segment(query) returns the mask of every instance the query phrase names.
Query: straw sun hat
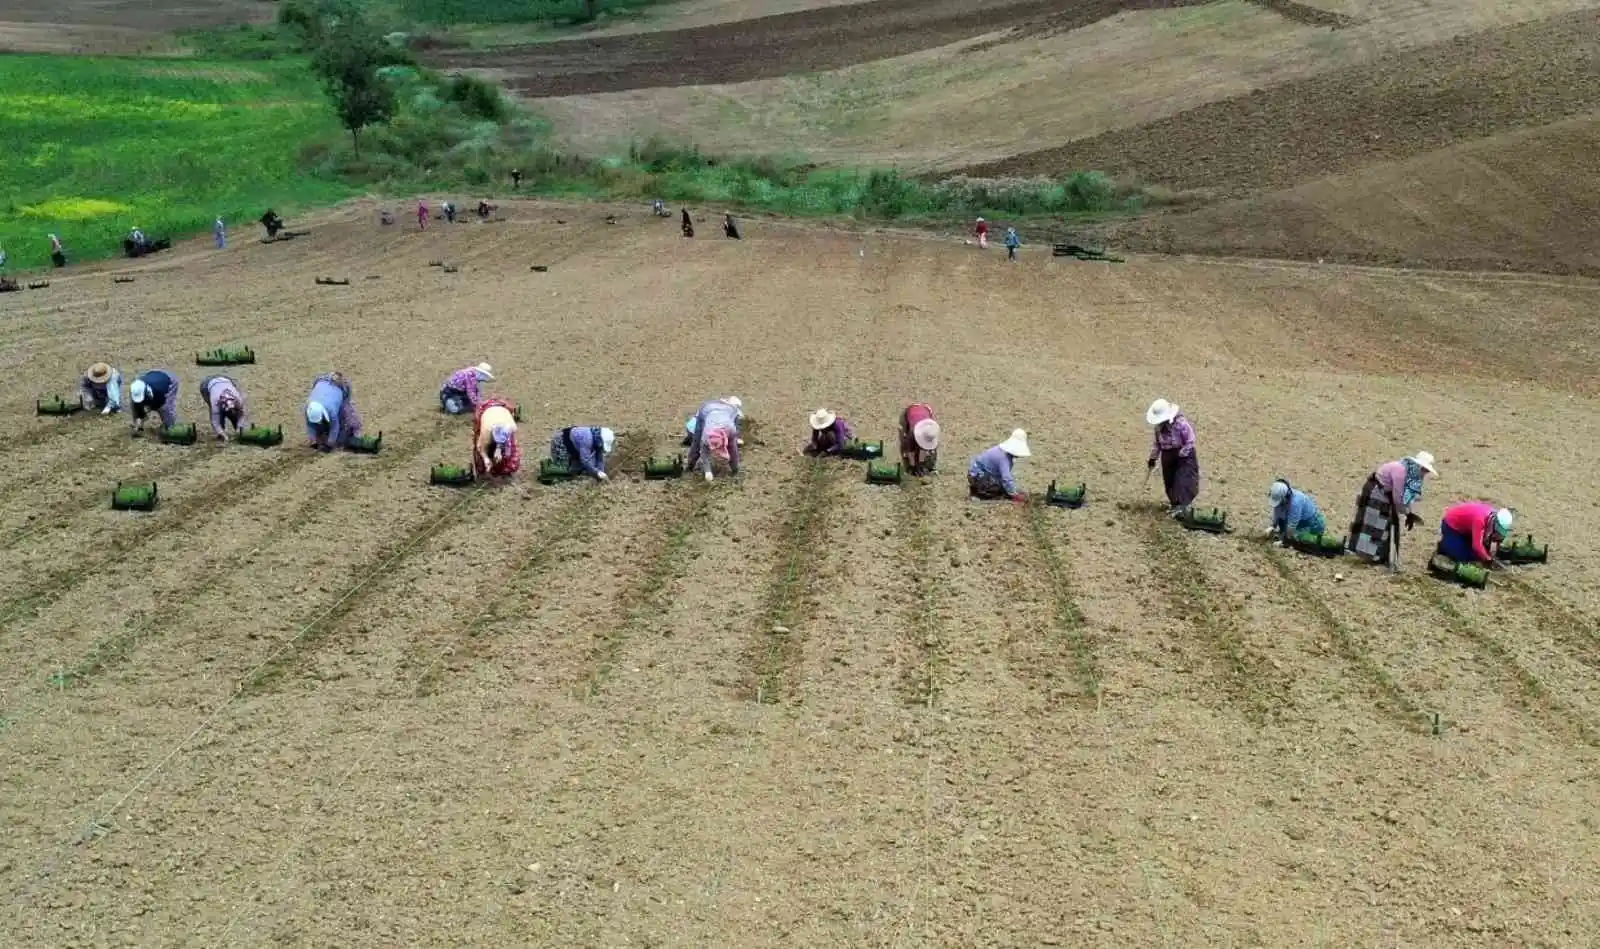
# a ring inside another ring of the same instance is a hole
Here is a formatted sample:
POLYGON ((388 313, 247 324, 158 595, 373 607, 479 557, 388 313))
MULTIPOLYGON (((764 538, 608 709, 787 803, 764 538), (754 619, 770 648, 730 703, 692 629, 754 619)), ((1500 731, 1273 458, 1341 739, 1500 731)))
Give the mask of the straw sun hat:
POLYGON ((820 408, 810 414, 810 425, 813 430, 820 431, 827 429, 837 421, 837 414, 825 408, 820 408))
POLYGON ((1030 457, 1031 453, 1025 431, 1019 428, 1013 431, 1010 436, 998 446, 1007 454, 1014 457, 1023 458, 1030 457))

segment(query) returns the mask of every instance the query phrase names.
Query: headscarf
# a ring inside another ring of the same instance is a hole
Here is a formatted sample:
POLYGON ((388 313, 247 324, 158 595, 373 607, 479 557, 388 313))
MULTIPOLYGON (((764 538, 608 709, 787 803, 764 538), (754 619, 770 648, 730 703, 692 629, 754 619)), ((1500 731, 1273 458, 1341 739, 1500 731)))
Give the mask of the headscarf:
POLYGON ((236 416, 242 412, 242 404, 238 396, 232 391, 224 391, 217 396, 217 408, 220 414, 232 416, 236 416))
POLYGON ((1281 478, 1274 481, 1269 491, 1269 498, 1275 507, 1286 504, 1292 498, 1292 488, 1287 480, 1281 478))
POLYGON ((728 429, 721 427, 709 429, 705 436, 706 445, 709 451, 716 457, 725 461, 730 460, 730 437, 728 429))
POLYGON ((493 440, 496 445, 504 446, 509 443, 514 433, 513 427, 502 425, 497 425, 492 427, 491 431, 493 440))
POLYGON ((1408 456, 1402 460, 1405 470, 1405 478, 1402 501, 1402 506, 1408 508, 1419 498, 1422 492, 1424 471, 1418 463, 1408 456))

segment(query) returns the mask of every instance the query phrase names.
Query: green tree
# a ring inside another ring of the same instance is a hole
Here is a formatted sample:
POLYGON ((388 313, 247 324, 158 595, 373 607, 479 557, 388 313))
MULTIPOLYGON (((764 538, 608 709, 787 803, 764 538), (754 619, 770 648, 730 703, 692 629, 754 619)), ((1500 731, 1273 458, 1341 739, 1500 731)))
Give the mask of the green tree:
POLYGON ((380 68, 392 64, 399 58, 374 27, 359 15, 348 12, 344 16, 324 23, 312 59, 313 68, 321 79, 345 128, 351 132, 355 151, 359 158, 359 133, 365 126, 386 122, 393 116, 396 106, 394 90, 377 74, 380 68))

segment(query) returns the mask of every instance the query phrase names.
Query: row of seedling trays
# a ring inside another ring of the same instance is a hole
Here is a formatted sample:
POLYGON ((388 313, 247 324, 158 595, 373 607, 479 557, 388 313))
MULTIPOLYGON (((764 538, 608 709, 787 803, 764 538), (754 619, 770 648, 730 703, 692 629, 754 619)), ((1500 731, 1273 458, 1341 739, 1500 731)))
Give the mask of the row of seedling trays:
MULTIPOLYGON (((1489 570, 1477 564, 1458 562, 1436 552, 1429 560, 1429 571, 1439 578, 1473 588, 1482 589, 1487 585, 1489 570)), ((1544 564, 1548 562, 1549 552, 1548 545, 1538 545, 1531 534, 1521 540, 1513 539, 1501 545, 1496 552, 1496 560, 1506 565, 1517 566, 1544 564)), ((1339 536, 1301 532, 1288 538, 1288 547, 1313 556, 1332 557, 1342 556, 1346 550, 1346 538, 1339 536)))

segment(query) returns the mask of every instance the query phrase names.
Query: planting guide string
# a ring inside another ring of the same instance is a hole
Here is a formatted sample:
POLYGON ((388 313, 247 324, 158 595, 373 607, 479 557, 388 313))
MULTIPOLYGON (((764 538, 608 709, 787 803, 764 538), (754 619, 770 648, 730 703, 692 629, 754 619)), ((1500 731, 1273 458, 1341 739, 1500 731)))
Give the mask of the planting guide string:
MULTIPOLYGON (((437 531, 476 498, 482 489, 480 485, 467 492, 383 562, 368 573, 291 637, 280 645, 236 682, 232 693, 165 754, 106 810, 92 815, 74 837, 63 844, 53 859, 36 873, 31 887, 17 896, 14 902, 22 902, 30 897, 41 881, 49 877, 65 862, 69 847, 109 833, 108 824, 132 796, 145 787, 196 739, 210 728, 221 715, 244 694, 244 684, 301 640, 327 618, 437 531)), ((104 800, 109 791, 96 800, 104 800)), ((348 779, 348 771, 340 781, 348 779)))

